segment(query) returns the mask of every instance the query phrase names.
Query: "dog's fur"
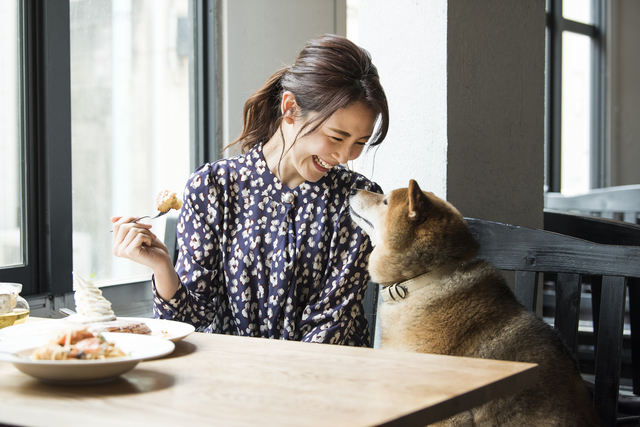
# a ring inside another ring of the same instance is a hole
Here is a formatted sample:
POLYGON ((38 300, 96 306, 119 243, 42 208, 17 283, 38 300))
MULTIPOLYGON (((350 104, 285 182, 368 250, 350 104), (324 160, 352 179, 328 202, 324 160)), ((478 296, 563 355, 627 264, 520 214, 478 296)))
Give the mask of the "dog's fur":
POLYGON ((352 219, 369 235, 375 247, 369 259, 369 269, 372 281, 384 286, 411 279, 430 271, 441 271, 441 277, 434 282, 409 294, 406 299, 383 303, 380 310, 382 330, 381 348, 408 351, 535 363, 539 364, 539 380, 535 385, 515 394, 494 401, 445 421, 438 425, 457 426, 564 426, 602 426, 578 371, 575 360, 556 331, 526 309, 518 302, 498 270, 486 262, 474 259, 478 246, 461 214, 450 204, 430 193, 421 191, 417 183, 411 180, 408 188, 398 189, 386 196, 361 190, 350 197, 352 219))

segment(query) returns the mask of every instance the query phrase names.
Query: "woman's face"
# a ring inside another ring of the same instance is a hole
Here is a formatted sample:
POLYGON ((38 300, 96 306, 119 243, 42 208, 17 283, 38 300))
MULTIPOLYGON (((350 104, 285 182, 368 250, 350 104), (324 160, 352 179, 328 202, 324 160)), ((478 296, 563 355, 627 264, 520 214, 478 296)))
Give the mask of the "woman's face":
MULTIPOLYGON (((359 157, 373 132, 377 114, 363 103, 357 103, 345 108, 339 109, 322 124, 316 131, 297 140, 283 161, 282 168, 283 180, 291 189, 306 181, 315 182, 322 178, 330 169, 339 164, 344 164, 359 157)), ((316 113, 310 113, 307 117, 295 119, 285 140, 288 149, 304 124, 315 117, 316 113)), ((306 128, 302 133, 306 133, 306 128)))

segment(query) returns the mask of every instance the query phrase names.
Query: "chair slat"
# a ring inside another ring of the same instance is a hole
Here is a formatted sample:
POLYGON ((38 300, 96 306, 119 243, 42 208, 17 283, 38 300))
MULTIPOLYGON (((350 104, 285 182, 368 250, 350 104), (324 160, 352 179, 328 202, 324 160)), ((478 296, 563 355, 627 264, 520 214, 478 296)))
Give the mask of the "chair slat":
POLYGON ((599 326, 602 288, 602 284, 603 276, 591 276, 591 287, 592 295, 591 293, 592 307, 592 314, 594 329, 593 337, 595 345, 597 351, 599 326))
POLYGON ((598 342, 596 355, 594 404, 600 415, 605 426, 612 427, 616 425, 622 346, 626 284, 627 279, 623 277, 603 276, 598 342))
MULTIPOLYGON (((633 393, 640 396, 640 340, 632 338, 640 336, 640 313, 638 310, 630 309, 630 324, 632 341, 631 339, 632 362, 633 370, 632 377, 633 393)), ((630 307, 634 308, 639 306, 638 302, 640 301, 640 279, 636 278, 629 278, 627 281, 628 291, 628 295, 630 303, 630 307)))
POLYGON ((363 300, 363 305, 365 317, 369 325, 370 338, 371 346, 373 347, 375 339, 377 318, 378 298, 380 285, 370 280, 363 300))
POLYGON ((535 312, 537 303, 538 273, 530 271, 516 271, 514 293, 519 302, 525 306, 529 311, 535 312))
POLYGON ((567 345, 573 353, 576 353, 578 325, 580 305, 581 287, 581 276, 578 274, 571 274, 559 273, 557 276, 556 287, 555 328, 559 330, 564 338, 567 345))

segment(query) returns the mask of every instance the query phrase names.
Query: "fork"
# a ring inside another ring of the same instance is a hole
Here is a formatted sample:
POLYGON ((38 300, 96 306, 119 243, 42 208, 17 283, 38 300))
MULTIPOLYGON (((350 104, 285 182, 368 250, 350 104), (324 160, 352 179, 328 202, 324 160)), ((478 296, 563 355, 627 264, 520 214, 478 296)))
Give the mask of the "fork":
MULTIPOLYGON (((144 216, 136 218, 128 222, 129 223, 136 223, 141 220, 147 218, 151 220, 155 219, 168 213, 170 211, 166 211, 164 212, 160 212, 156 215, 152 217, 150 216, 144 216)), ((113 232, 113 230, 110 230, 110 232, 113 232)))
POLYGON ((155 219, 168 213, 170 211, 166 210, 168 211, 160 212, 156 215, 152 217, 150 216, 143 216, 130 221, 128 222, 131 223, 136 223, 141 220, 147 218, 151 220, 155 219))

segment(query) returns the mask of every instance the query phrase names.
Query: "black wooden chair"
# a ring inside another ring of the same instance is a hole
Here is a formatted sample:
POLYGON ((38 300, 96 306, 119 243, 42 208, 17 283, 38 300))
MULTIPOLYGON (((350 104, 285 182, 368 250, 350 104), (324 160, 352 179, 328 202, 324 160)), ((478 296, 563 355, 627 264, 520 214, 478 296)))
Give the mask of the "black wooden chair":
POLYGON ((636 281, 629 278, 640 278, 640 247, 602 245, 546 231, 468 218, 467 222, 480 245, 478 257, 492 263, 499 269, 515 272, 515 294, 524 306, 535 312, 537 302, 538 274, 551 273, 557 274, 556 285, 556 303, 554 327, 560 331, 569 347, 575 354, 577 343, 581 282, 581 275, 602 276, 602 294, 599 315, 599 328, 597 350, 595 357, 594 405, 606 426, 615 426, 618 418, 618 402, 623 333, 624 309, 627 285, 638 287, 636 281))
MULTIPOLYGON (((640 246, 640 225, 609 219, 546 209, 544 213, 544 229, 601 244, 635 246, 640 246)), ((625 359, 623 356, 623 373, 626 378, 632 378, 633 394, 640 396, 640 280, 636 278, 629 278, 628 285, 628 300, 627 311, 630 333, 628 346, 631 354, 630 361, 625 364, 625 359), (632 371, 625 375, 624 371, 632 371)), ((602 282, 602 277, 595 276, 587 279, 591 286, 591 294, 593 310, 594 336, 594 342, 597 342, 598 309, 600 301, 602 282)), ((621 406, 620 411, 631 414, 640 415, 640 398, 628 397, 620 401, 621 406)))

